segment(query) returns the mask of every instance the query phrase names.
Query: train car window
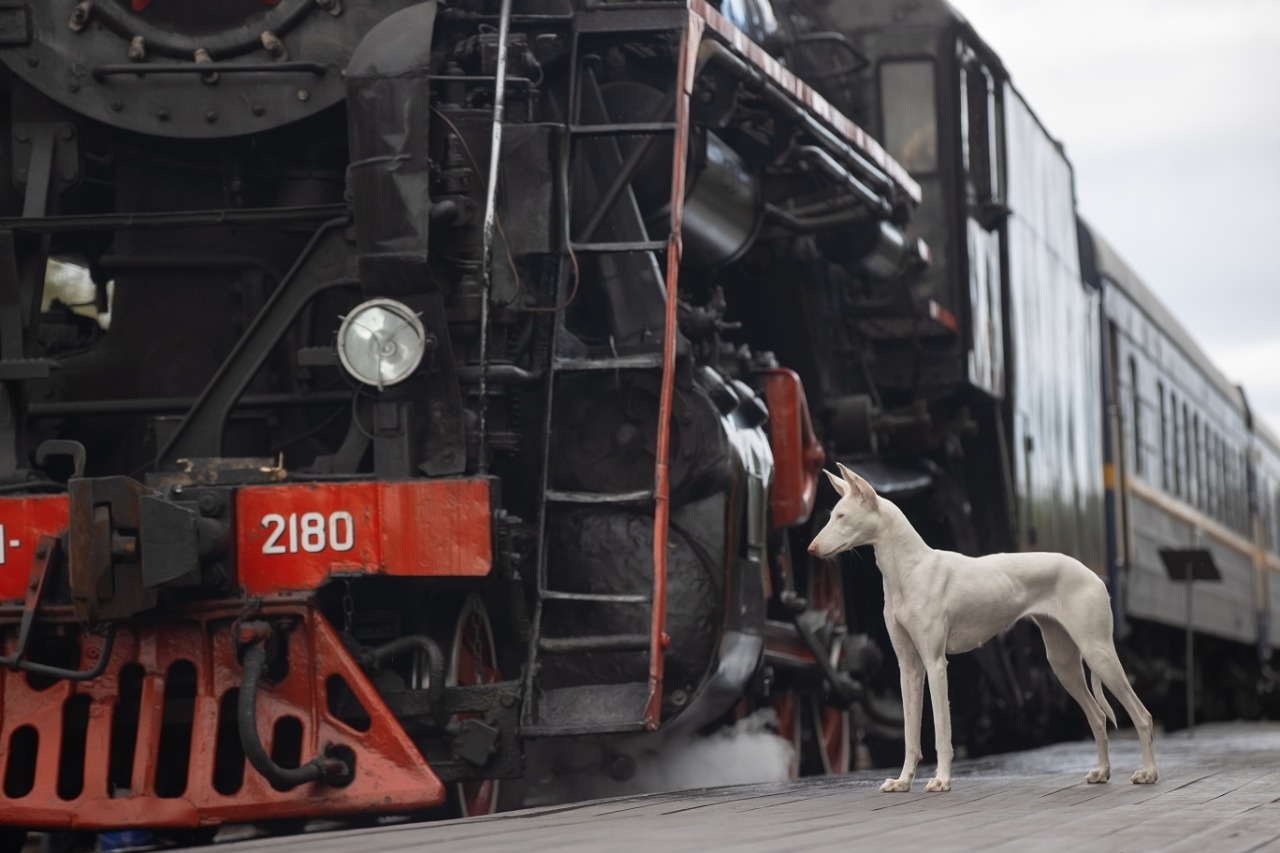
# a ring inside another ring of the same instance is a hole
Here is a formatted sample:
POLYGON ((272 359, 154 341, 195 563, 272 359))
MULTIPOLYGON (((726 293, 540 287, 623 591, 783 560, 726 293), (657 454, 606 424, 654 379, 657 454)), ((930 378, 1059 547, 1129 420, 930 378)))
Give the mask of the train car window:
POLYGON ((1205 486, 1201 453, 1202 441, 1201 425, 1198 414, 1193 414, 1192 429, 1194 475, 1195 491, 1195 505, 1203 510, 1205 504, 1205 486))
POLYGON ((888 152, 909 171, 916 174, 936 173, 938 166, 937 122, 934 63, 930 60, 883 62, 879 68, 884 145, 888 152))
POLYGON ((1132 421, 1134 464, 1134 470, 1136 474, 1143 475, 1145 467, 1144 460, 1145 453, 1141 420, 1141 401, 1139 391, 1137 367, 1135 358, 1131 356, 1129 360, 1131 406, 1132 410, 1132 421))
POLYGON ((1157 380, 1157 394, 1159 402, 1160 428, 1161 486, 1165 491, 1169 491, 1168 427, 1164 383, 1157 380))
POLYGON ((1230 523, 1229 510, 1230 506, 1231 490, 1227 477, 1227 452, 1225 440, 1219 434, 1217 452, 1217 463, 1219 471, 1219 483, 1222 494, 1219 504, 1219 514, 1222 521, 1230 523))
POLYGON ((1196 499, 1194 481, 1194 473, 1192 461, 1192 442, 1190 434, 1191 424, 1188 404, 1184 401, 1182 405, 1182 429, 1183 437, 1182 444, 1184 459, 1184 469, 1186 477, 1186 489, 1185 494, 1188 503, 1194 504, 1196 499))
POLYGON ((1238 451, 1233 451, 1232 455, 1233 491, 1236 495, 1235 526, 1242 532, 1247 532, 1247 521, 1246 517, 1248 502, 1248 498, 1240 492, 1246 487, 1242 481, 1243 477, 1244 467, 1242 454, 1238 451))
POLYGON ((1172 413, 1172 450, 1173 472, 1173 491, 1176 496, 1181 496, 1181 470, 1179 444, 1179 425, 1178 408, 1176 394, 1170 392, 1170 402, 1172 413))
POLYGON ((1246 517, 1249 497, 1244 493, 1245 485, 1243 481, 1243 466, 1239 451, 1232 451, 1231 458, 1232 490, 1235 502, 1233 524, 1239 531, 1247 533, 1247 522, 1246 517))
POLYGON ((1215 437, 1210 425, 1206 421, 1204 434, 1205 448, 1206 496, 1206 511, 1212 516, 1216 516, 1218 497, 1218 486, 1216 477, 1215 444, 1215 437))
POLYGON ((1223 521, 1230 524, 1231 518, 1230 514, 1231 506, 1231 485, 1226 478, 1226 439, 1219 436, 1217 440, 1217 479, 1222 489, 1222 498, 1217 509, 1223 521))

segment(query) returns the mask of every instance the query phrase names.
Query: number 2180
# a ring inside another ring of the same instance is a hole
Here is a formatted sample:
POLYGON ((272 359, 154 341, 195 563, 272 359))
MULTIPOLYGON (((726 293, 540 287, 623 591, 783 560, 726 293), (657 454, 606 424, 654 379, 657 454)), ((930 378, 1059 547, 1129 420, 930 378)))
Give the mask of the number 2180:
POLYGON ((261 526, 271 530, 262 548, 262 554, 280 554, 304 552, 317 553, 327 549, 340 552, 350 551, 354 545, 354 522, 351 513, 344 511, 335 511, 326 516, 318 512, 290 513, 287 517, 275 512, 262 517, 261 526))

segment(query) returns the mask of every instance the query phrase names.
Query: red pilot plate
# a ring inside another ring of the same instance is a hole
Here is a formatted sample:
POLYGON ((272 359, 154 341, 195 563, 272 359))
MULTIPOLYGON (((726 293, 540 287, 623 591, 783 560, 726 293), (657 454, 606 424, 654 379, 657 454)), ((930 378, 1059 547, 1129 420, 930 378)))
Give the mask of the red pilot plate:
POLYGON ((25 598, 27 585, 31 576, 33 555, 38 539, 43 535, 56 535, 67 527, 68 503, 65 495, 32 496, 0 498, 0 601, 25 598))
POLYGON ((242 488, 237 494, 238 566, 240 583, 249 595, 314 589, 332 574, 381 574, 415 577, 477 577, 487 575, 492 567, 489 479, 452 479, 399 482, 317 483, 242 488))

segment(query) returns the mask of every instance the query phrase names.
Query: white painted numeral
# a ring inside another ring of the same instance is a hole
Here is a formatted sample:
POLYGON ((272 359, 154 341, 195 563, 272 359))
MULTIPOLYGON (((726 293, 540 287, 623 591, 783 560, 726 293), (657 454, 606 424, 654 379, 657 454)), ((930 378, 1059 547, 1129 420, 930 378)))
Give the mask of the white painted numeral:
MULTIPOLYGON (((350 551, 354 546, 354 519, 349 511, 336 511, 326 516, 317 512, 310 512, 300 515, 291 512, 287 517, 274 513, 262 517, 261 527, 271 529, 262 549, 262 554, 282 554, 303 552, 310 553, 320 553, 327 549, 340 552, 350 551), (287 542, 281 542, 287 533, 287 542)), ((0 525, 0 541, 4 534, 0 525)), ((0 564, 4 553, 0 550, 0 564)))
POLYGON ((338 511, 330 514, 328 521, 329 546, 332 550, 340 552, 350 551, 354 545, 354 523, 352 515, 346 511, 338 511), (340 539, 339 532, 340 527, 344 529, 340 539))
POLYGON ((324 550, 326 541, 325 532, 325 518, 320 513, 310 512, 301 516, 301 544, 302 550, 312 554, 324 550))
POLYGON ((275 525, 275 529, 270 534, 261 551, 265 554, 282 554, 288 552, 285 546, 278 544, 279 540, 285 529, 285 520, 281 515, 273 513, 265 516, 260 524, 264 527, 275 525))

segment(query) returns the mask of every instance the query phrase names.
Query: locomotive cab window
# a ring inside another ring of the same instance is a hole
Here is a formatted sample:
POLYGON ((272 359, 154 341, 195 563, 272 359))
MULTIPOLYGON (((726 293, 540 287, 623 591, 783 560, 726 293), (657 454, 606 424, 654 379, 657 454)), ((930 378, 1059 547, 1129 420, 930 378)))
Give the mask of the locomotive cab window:
POLYGON ((938 147, 934 63, 928 60, 882 62, 879 71, 884 145, 889 154, 913 174, 926 174, 938 171, 938 147))
POLYGON ((1002 222, 1002 213, 999 160, 999 105, 996 95, 996 83, 989 69, 978 61, 972 50, 961 41, 958 50, 960 59, 959 86, 961 153, 966 177, 967 201, 973 214, 987 230, 992 230, 1002 222))

